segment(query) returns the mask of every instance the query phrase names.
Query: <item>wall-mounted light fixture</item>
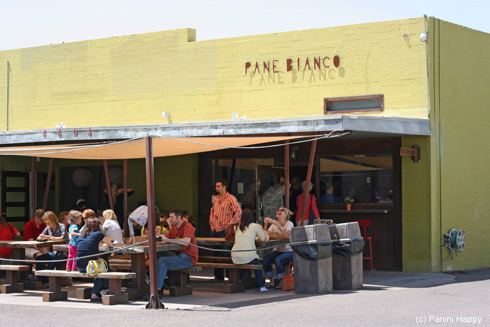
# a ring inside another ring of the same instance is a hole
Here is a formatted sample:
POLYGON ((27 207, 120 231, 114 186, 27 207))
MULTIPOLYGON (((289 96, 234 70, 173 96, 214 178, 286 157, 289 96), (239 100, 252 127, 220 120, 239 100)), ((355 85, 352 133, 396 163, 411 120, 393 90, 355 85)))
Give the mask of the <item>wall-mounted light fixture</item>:
POLYGON ((426 42, 428 38, 428 33, 425 31, 421 33, 419 39, 420 37, 420 41, 422 42, 426 42))

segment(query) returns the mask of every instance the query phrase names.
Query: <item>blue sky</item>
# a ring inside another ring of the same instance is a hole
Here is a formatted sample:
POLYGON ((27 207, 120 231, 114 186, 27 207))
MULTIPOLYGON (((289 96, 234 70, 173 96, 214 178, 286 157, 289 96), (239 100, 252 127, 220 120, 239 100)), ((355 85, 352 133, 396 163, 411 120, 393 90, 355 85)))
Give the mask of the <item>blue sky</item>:
POLYGON ((82 1, 64 0, 0 0, 1 15, 0 24, 0 50, 5 50, 117 36, 183 28, 189 27, 197 30, 197 40, 205 40, 335 26, 418 17, 425 14, 457 24, 490 33, 490 1, 463 0, 416 0, 406 1, 364 0, 323 1, 301 0, 250 0, 244 1, 198 0, 140 0, 136 1, 118 0, 86 0, 82 1))

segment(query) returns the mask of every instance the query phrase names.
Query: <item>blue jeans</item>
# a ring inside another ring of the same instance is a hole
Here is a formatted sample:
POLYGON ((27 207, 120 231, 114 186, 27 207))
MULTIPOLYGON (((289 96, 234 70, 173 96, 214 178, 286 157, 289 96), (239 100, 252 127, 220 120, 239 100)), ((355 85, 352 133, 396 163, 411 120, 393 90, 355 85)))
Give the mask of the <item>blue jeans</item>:
MULTIPOLYGON (((224 269, 219 268, 215 268, 214 271, 214 275, 217 280, 222 281, 224 280, 225 272, 224 274, 224 269)), ((224 238, 226 235, 226 230, 221 231, 217 232, 211 230, 210 233, 210 237, 213 238, 224 238)), ((213 251, 212 250, 211 255, 217 257, 230 257, 231 253, 229 252, 213 251)), ((227 247, 217 246, 215 246, 215 248, 224 249, 228 249, 227 247)))
POLYGON ((270 279, 273 275, 272 268, 272 263, 274 263, 276 267, 276 273, 277 279, 282 279, 285 271, 285 264, 287 264, 293 260, 293 252, 289 251, 290 252, 282 252, 274 251, 266 256, 263 261, 264 268, 266 277, 270 279))
MULTIPOLYGON (((63 253, 59 252, 51 252, 39 256, 34 260, 38 261, 45 260, 45 261, 52 260, 58 260, 67 259, 67 258, 63 253)), ((36 262, 36 269, 37 271, 44 270, 54 270, 59 263, 55 262, 47 263, 40 263, 36 262)), ((40 276, 36 278, 43 283, 47 283, 49 279, 48 277, 40 276)))
MULTIPOLYGON (((265 287, 265 281, 264 283, 263 273, 262 269, 258 270, 254 270, 256 279, 259 287, 265 287)), ((260 265, 260 263, 259 259, 255 258, 247 264, 260 265)), ((240 279, 243 280, 246 270, 243 270, 243 268, 240 272, 240 279)))
POLYGON ((158 288, 159 290, 163 289, 164 280, 167 275, 168 270, 173 270, 189 268, 194 266, 194 265, 189 255, 182 253, 177 254, 173 254, 161 256, 157 259, 157 274, 158 288))

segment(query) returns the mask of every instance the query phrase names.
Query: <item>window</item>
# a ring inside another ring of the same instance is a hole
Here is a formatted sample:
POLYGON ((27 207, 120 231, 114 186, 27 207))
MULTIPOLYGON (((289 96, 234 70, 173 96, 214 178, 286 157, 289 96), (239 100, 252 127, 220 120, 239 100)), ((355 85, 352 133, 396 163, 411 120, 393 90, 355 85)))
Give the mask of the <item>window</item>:
POLYGON ((392 203, 392 157, 389 155, 357 155, 353 156, 342 156, 320 157, 320 195, 319 204, 343 203, 345 198, 349 197, 356 203, 392 203))
POLYGON ((380 94, 376 95, 371 95, 359 96, 347 97, 325 98, 324 101, 324 114, 357 112, 370 111, 383 111, 384 107, 384 95, 380 94))

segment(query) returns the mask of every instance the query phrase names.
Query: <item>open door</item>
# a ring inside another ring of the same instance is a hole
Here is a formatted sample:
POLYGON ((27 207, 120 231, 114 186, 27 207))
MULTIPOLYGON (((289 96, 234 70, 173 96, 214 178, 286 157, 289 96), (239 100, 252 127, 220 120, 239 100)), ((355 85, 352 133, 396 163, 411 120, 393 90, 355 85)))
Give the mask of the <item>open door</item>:
POLYGON ((256 171, 256 192, 257 218, 260 223, 264 222, 263 221, 264 215, 264 208, 262 200, 262 196, 268 188, 275 185, 279 182, 280 178, 284 173, 284 169, 276 168, 269 166, 258 165, 256 171))

